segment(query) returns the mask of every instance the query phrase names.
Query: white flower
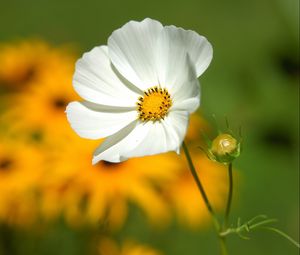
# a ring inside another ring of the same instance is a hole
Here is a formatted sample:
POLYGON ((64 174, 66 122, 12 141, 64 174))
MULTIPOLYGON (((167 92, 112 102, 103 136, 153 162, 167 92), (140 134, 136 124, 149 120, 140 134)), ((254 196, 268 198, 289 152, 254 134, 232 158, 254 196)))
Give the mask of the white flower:
POLYGON ((205 37, 199 35, 193 31, 187 30, 173 26, 163 26, 157 21, 148 18, 140 22, 131 21, 112 33, 108 40, 108 45, 96 47, 86 54, 77 62, 73 82, 76 92, 86 101, 70 103, 67 108, 67 117, 73 129, 82 137, 91 139, 108 138, 94 151, 93 164, 101 160, 112 162, 119 162, 130 158, 156 154, 171 151, 179 151, 187 129, 190 114, 198 108, 200 100, 200 90, 197 78, 205 71, 212 59, 212 47, 205 37))

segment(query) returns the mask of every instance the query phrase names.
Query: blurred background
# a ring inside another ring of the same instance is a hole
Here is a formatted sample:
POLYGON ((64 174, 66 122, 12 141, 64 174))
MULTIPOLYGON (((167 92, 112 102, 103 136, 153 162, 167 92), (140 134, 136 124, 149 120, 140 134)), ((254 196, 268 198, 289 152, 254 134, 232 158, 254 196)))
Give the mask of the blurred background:
MULTIPOLYGON (((228 117, 231 126, 236 130, 241 126, 244 140, 242 156, 234 163, 235 173, 234 201, 231 220, 235 225, 239 216, 245 221, 259 214, 280 219, 276 226, 299 241, 299 10, 299 0, 210 1, 206 0, 168 1, 150 1, 52 0, 0 1, 0 254, 7 255, 39 254, 44 255, 95 255, 175 255, 218 254, 218 244, 205 208, 187 169, 185 159, 178 157, 173 153, 131 160, 115 165, 103 162, 95 166, 90 165, 92 153, 99 142, 82 139, 75 135, 66 121, 64 111, 68 102, 79 99, 71 87, 75 60, 97 45, 104 45, 112 32, 130 20, 140 20, 149 17, 159 20, 165 25, 171 24, 196 31, 208 38, 214 48, 214 60, 200 80, 202 87, 202 101, 200 111, 192 117, 187 139, 200 175, 209 196, 218 213, 223 214, 227 191, 226 169, 222 165, 208 161, 197 147, 204 144, 201 140, 202 130, 213 138, 215 130, 212 114, 216 115, 217 122, 224 126, 224 116, 228 117)), ((229 236, 228 243, 230 254, 274 254, 298 254, 298 249, 275 233, 263 231, 258 231, 249 234, 250 240, 245 241, 236 236, 229 236)))

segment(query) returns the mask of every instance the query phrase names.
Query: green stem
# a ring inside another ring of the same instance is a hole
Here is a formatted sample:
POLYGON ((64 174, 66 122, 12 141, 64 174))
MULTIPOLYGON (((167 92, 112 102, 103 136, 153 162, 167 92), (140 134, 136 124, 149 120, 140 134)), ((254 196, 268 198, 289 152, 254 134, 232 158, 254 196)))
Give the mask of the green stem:
POLYGON ((226 241, 224 237, 219 237, 221 250, 221 254, 224 255, 228 255, 227 247, 226 245, 226 241))
POLYGON ((262 227, 261 228, 273 231, 278 234, 285 238, 293 244, 298 248, 300 248, 300 244, 296 241, 290 237, 290 236, 283 232, 275 228, 271 227, 264 227, 266 226, 262 227))
POLYGON ((191 157, 188 148, 185 143, 184 141, 182 145, 186 157, 188 162, 189 168, 194 179, 200 192, 206 206, 208 210, 211 215, 215 229, 216 231, 220 242, 221 252, 222 255, 228 255, 227 249, 224 237, 221 237, 219 234, 221 230, 221 227, 213 208, 210 203, 203 186, 198 176, 191 157))
POLYGON ((229 163, 228 168, 229 185, 229 189, 227 202, 225 214, 224 226, 224 229, 227 229, 229 220, 229 216, 230 212, 232 199, 233 189, 233 178, 232 167, 232 163, 229 163))

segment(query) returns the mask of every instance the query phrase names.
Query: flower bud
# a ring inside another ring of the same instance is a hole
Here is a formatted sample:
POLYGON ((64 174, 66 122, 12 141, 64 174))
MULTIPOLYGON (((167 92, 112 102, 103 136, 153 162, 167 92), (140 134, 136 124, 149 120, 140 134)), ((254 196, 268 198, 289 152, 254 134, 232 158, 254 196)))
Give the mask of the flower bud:
POLYGON ((232 136, 229 134, 225 133, 217 136, 212 142, 210 150, 209 150, 212 157, 215 161, 226 164, 231 162, 240 155, 240 143, 232 136))

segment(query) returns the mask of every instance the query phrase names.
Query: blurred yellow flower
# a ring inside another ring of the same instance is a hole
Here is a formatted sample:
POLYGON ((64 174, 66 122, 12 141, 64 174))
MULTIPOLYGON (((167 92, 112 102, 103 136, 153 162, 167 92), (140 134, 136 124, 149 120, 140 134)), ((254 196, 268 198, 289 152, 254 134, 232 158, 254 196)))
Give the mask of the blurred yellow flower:
POLYGON ((0 130, 7 138, 1 139, 0 160, 1 169, 0 174, 0 218, 10 222, 32 221, 38 216, 33 213, 37 208, 37 197, 40 191, 40 181, 45 169, 49 172, 51 171, 50 165, 39 162, 47 158, 49 163, 52 147, 44 144, 33 149, 27 137, 46 137, 50 142, 50 136, 52 140, 64 139, 61 134, 70 130, 65 118, 65 107, 68 102, 77 98, 76 93, 69 87, 72 82, 73 69, 75 58, 69 51, 62 48, 55 48, 42 41, 36 40, 29 40, 16 43, 9 43, 0 45, 0 86, 4 86, 9 90, 17 93, 1 93, 1 103, 6 99, 7 104, 0 104, 4 111, 0 118, 0 130))
POLYGON ((9 140, 1 137, 0 148, 0 221, 4 221, 11 224, 26 225, 33 222, 36 217, 37 210, 38 210, 36 201, 37 189, 38 184, 43 172, 44 158, 42 153, 26 144, 21 143, 17 141, 9 140))
POLYGON ((66 54, 64 49, 53 48, 45 42, 40 40, 26 40, 18 42, 9 42, 0 44, 0 85, 4 86, 8 89, 13 90, 18 90, 26 88, 33 83, 39 83, 43 81, 45 73, 57 68, 57 64, 60 61, 69 61, 72 59, 71 54, 66 54))
POLYGON ((72 82, 73 67, 74 63, 72 59, 63 59, 57 58, 52 65, 52 68, 43 71, 43 78, 36 83, 35 83, 26 90, 11 97, 12 102, 9 108, 2 118, 6 123, 10 123, 12 129, 24 131, 47 133, 51 133, 51 136, 66 130, 69 132, 69 128, 66 120, 64 111, 67 104, 70 101, 78 98, 76 94, 72 89, 70 85, 72 82))
POLYGON ((163 254, 146 245, 137 244, 136 242, 128 241, 127 241, 120 247, 116 242, 112 240, 107 238, 104 238, 100 240, 100 242, 98 248, 99 255, 161 255, 163 254))
MULTIPOLYGON (((175 182, 170 183, 170 185, 165 186, 165 194, 174 208, 181 224, 194 228, 207 224, 210 220, 210 216, 200 194, 195 182, 187 168, 187 164, 185 161, 186 169, 181 174, 175 182)), ((205 155, 197 153, 193 153, 193 160, 199 176, 211 203, 216 210, 221 210, 225 205, 227 190, 227 180, 226 169, 223 165, 210 161, 205 155)))
POLYGON ((24 88, 25 84, 33 81, 37 79, 40 74, 39 70, 43 56, 47 48, 47 47, 44 43, 37 41, 22 41, 24 42, 14 43, 16 44, 10 43, 0 45, 0 60, 1 64, 0 69, 0 81, 1 85, 9 87, 13 89, 19 88, 20 89, 24 88))
MULTIPOLYGON (((103 161, 95 165, 90 164, 91 157, 90 152, 97 141, 87 141, 83 143, 80 138, 75 137, 65 142, 65 146, 60 148, 64 153, 57 153, 56 161, 54 159, 52 170, 44 182, 46 193, 51 186, 52 196, 56 186, 57 196, 62 202, 59 206, 63 205, 63 210, 68 221, 72 224, 79 224, 83 222, 88 222, 94 224, 108 220, 112 228, 120 226, 126 218, 128 207, 128 202, 132 202, 144 211, 151 221, 159 223, 166 222, 169 216, 169 209, 156 185, 174 179, 181 168, 177 156, 169 154, 132 159, 121 163, 111 163, 103 161)), ((47 208, 49 205, 45 203, 44 207, 47 208)), ((54 197, 51 198, 55 201, 54 197)))

